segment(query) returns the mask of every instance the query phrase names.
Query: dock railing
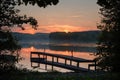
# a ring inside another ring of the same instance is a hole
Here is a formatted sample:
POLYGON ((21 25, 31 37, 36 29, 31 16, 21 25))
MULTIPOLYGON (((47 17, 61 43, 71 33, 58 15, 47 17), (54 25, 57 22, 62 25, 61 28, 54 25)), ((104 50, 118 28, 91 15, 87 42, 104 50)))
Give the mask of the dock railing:
POLYGON ((89 71, 93 71, 93 70, 89 70, 91 69, 89 68, 94 66, 94 70, 95 72, 96 70, 96 61, 94 60, 89 60, 85 59, 72 56, 73 57, 70 56, 58 54, 54 54, 42 52, 31 52, 30 56, 31 62, 31 67, 32 65, 33 67, 32 62, 38 63, 39 65, 39 63, 46 64, 50 65, 64 68, 69 69, 75 71, 83 71, 84 72, 89 71), (88 69, 80 67, 80 63, 91 63, 93 64, 88 64, 88 69), (60 62, 59 58, 60 59, 63 59, 64 61, 65 62, 60 62), (72 62, 76 62, 76 65, 72 65, 72 62), (33 54, 39 56, 37 57, 33 57, 33 54), (49 60, 48 57, 51 57, 52 59, 53 60, 49 60), (66 62, 69 60, 70 63, 66 62))

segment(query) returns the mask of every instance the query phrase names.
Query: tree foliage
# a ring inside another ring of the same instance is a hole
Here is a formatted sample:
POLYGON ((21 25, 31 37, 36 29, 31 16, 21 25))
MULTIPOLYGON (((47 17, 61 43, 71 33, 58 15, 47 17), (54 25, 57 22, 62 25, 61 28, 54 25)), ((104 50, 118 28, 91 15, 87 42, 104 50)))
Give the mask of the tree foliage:
POLYGON ((0 0, 0 71, 3 71, 1 70, 6 71, 7 69, 7 71, 14 68, 12 67, 15 67, 15 64, 18 60, 18 55, 17 53, 19 49, 20 51, 20 46, 18 44, 16 39, 12 36, 11 31, 11 29, 10 31, 11 27, 21 27, 19 28, 24 29, 24 27, 22 26, 25 22, 25 24, 30 23, 28 24, 32 25, 32 27, 36 29, 37 25, 37 20, 36 20, 32 17, 28 17, 25 15, 22 16, 18 14, 21 11, 17 9, 15 9, 15 5, 18 4, 13 0, 0 0))
POLYGON ((119 63, 120 57, 120 36, 119 38, 120 32, 120 15, 119 17, 120 11, 120 0, 98 0, 97 4, 98 2, 98 6, 99 5, 101 6, 100 11, 101 16, 102 14, 102 19, 100 25, 98 25, 98 27, 101 31, 101 36, 100 34, 97 50, 99 51, 96 54, 97 58, 96 59, 98 63, 100 69, 110 71, 118 72, 120 71, 119 67, 120 69, 120 61, 119 63))
POLYGON ((36 4, 40 7, 44 7, 44 8, 49 5, 55 5, 60 1, 58 0, 18 0, 20 6, 20 4, 23 4, 28 5, 29 4, 34 6, 36 4))
POLYGON ((1 0, 0 3, 0 29, 1 31, 2 27, 4 28, 5 27, 9 27, 7 28, 12 27, 13 27, 17 26, 23 28, 21 29, 25 29, 22 27, 22 24, 26 23, 24 24, 30 23, 34 29, 35 27, 36 29, 37 24, 37 20, 36 20, 32 17, 28 17, 25 15, 22 16, 18 14, 20 11, 21 10, 15 9, 15 7, 17 4, 18 3, 13 0, 1 0))
POLYGON ((15 68, 15 63, 18 61, 19 57, 18 51, 21 49, 20 45, 18 45, 16 39, 12 36, 11 32, 7 31, 8 32, 0 31, 0 72, 4 72, 15 68))
POLYGON ((19 15, 20 10, 19 9, 15 9, 15 6, 24 5, 24 4, 26 5, 31 4, 29 5, 34 5, 36 4, 40 7, 46 7, 48 5, 55 5, 60 1, 56 0, 0 0, 0 72, 3 68, 3 70, 13 68, 15 66, 15 62, 16 62, 18 58, 17 57, 18 54, 15 55, 14 53, 16 53, 19 49, 20 51, 20 46, 18 44, 16 39, 12 36, 11 31, 11 27, 19 27, 24 30, 23 24, 29 24, 33 27, 31 28, 37 29, 38 24, 36 19, 32 17, 28 17, 25 15, 19 15))

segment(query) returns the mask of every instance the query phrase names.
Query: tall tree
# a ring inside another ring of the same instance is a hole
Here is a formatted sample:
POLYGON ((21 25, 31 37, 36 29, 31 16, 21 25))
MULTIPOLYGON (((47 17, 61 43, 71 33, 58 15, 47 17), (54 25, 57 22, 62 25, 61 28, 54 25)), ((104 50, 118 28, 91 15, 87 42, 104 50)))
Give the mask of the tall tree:
POLYGON ((0 71, 4 69, 9 69, 10 67, 14 67, 13 63, 15 63, 17 61, 16 56, 12 53, 16 53, 16 51, 20 49, 20 47, 17 43, 17 40, 12 36, 11 32, 10 28, 11 30, 11 27, 19 27, 24 30, 24 27, 21 25, 26 24, 30 23, 28 24, 32 25, 32 28, 36 29, 37 25, 37 20, 32 17, 28 17, 25 15, 22 16, 18 14, 21 11, 17 9, 15 9, 15 6, 20 5, 24 5, 22 4, 28 5, 28 4, 32 5, 30 4, 34 5, 36 4, 40 7, 46 7, 48 5, 56 5, 58 2, 58 0, 0 0, 0 71), (13 59, 16 61, 8 61, 12 59, 13 59), (6 54, 8 53, 11 55, 6 54))
MULTIPOLYGON (((21 10, 15 9, 15 6, 20 5, 24 5, 24 4, 26 5, 31 4, 29 5, 34 5, 36 4, 40 7, 46 7, 48 5, 55 5, 60 1, 58 0, 0 0, 0 32, 1 30, 0 34, 4 33, 2 32, 7 32, 9 31, 10 33, 10 28, 13 27, 17 27, 15 26, 22 28, 24 31, 24 27, 21 25, 29 23, 31 26, 32 24, 32 26, 35 30, 37 26, 37 21, 32 17, 28 17, 25 15, 22 16, 18 14, 20 11, 21 10)), ((1 35, 0 39, 1 41, 3 37, 1 37, 5 35, 1 35)), ((0 49, 1 51, 2 49, 2 48, 0 49)))
POLYGON ((23 29, 25 28, 21 25, 25 23, 27 24, 28 22, 31 26, 32 24, 32 27, 36 29, 37 25, 37 21, 32 17, 28 17, 25 15, 22 16, 17 14, 21 11, 17 9, 15 9, 15 6, 18 4, 13 0, 0 0, 0 69, 5 71, 8 70, 13 69, 11 68, 15 67, 15 64, 18 58, 17 59, 18 55, 17 57, 18 54, 16 53, 20 48, 21 47, 17 44, 17 40, 12 36, 10 29, 11 27, 15 27, 17 26, 23 29))
POLYGON ((101 31, 101 36, 100 34, 97 50, 99 51, 96 54, 97 58, 96 59, 98 63, 99 67, 99 69, 105 70, 107 71, 120 72, 120 61, 119 63, 120 57, 120 35, 119 37, 120 33, 120 15, 119 17, 120 13, 120 0, 98 0, 97 4, 98 2, 98 6, 99 5, 101 6, 100 11, 101 16, 102 14, 102 19, 100 25, 98 25, 98 27, 101 31))

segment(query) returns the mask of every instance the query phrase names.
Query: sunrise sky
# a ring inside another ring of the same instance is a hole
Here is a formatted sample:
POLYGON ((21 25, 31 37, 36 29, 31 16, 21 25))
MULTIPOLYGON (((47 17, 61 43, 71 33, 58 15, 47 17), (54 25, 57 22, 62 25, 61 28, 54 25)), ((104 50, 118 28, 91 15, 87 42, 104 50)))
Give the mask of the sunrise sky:
POLYGON ((22 15, 25 14, 29 16, 35 17, 38 21, 38 24, 39 26, 37 30, 32 29, 29 25, 24 25, 26 29, 24 31, 19 28, 14 28, 13 31, 17 32, 21 32, 33 34, 37 32, 43 33, 58 32, 56 31, 62 32, 66 32, 64 31, 70 32, 81 31, 96 30, 97 28, 97 23, 101 22, 100 21, 100 15, 98 14, 99 10, 99 6, 96 4, 97 0, 59 0, 59 3, 55 6, 49 6, 45 8, 41 8, 36 5, 34 6, 29 6, 31 5, 26 6, 22 6, 16 7, 21 10, 20 14, 22 15))

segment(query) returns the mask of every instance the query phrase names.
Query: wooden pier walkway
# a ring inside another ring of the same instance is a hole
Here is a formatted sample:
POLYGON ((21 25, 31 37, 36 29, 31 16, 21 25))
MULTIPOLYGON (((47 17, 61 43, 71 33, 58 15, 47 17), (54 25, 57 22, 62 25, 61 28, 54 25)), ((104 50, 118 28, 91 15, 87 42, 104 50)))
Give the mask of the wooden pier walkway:
POLYGON ((80 67, 80 63, 91 63, 95 65, 94 68, 95 66, 95 71, 96 69, 96 61, 92 60, 89 60, 75 57, 71 56, 57 54, 53 54, 42 52, 31 52, 30 59, 31 57, 31 67, 33 62, 35 63, 39 63, 46 64, 59 67, 68 69, 72 70, 76 72, 81 72, 79 71, 84 72, 91 71, 90 68, 89 64, 88 66, 88 69, 80 67), (35 57, 31 56, 34 54, 35 56, 37 53, 38 57, 35 57), (60 60, 58 59, 63 59, 64 61, 65 62, 60 62, 60 60), (76 62, 76 65, 72 65, 72 62, 76 62), (52 59, 53 60, 48 60, 48 57, 51 57, 52 59), (69 59, 70 63, 68 64, 67 62, 69 59))

